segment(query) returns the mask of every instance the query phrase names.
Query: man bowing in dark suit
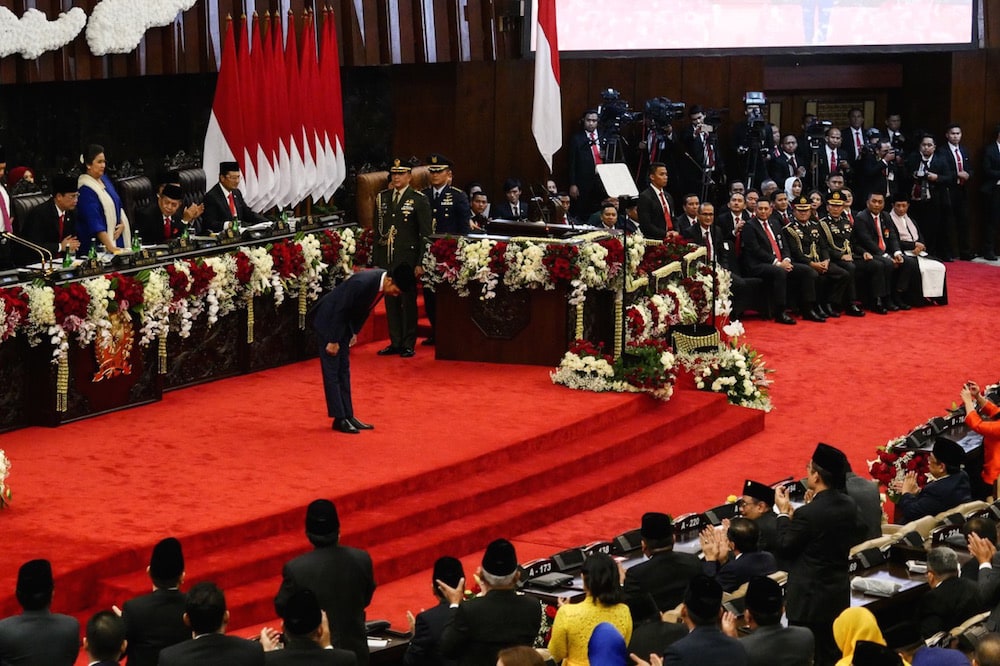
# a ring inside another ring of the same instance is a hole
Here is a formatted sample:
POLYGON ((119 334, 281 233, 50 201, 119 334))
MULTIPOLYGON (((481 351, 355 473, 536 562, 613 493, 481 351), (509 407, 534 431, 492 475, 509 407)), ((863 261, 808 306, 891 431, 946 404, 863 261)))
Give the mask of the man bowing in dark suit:
POLYGON ((332 428, 337 431, 357 435, 361 429, 373 429, 371 425, 355 419, 351 395, 350 366, 350 350, 380 295, 396 297, 405 292, 412 292, 415 282, 412 268, 406 264, 401 264, 393 270, 392 276, 386 269, 372 269, 354 274, 322 298, 313 308, 315 315, 313 327, 317 334, 328 416, 333 418, 332 428))
POLYGON ((128 666, 156 666, 160 651, 164 648, 190 639, 190 629, 184 621, 186 598, 179 588, 184 576, 185 565, 181 543, 175 538, 169 537, 158 542, 152 552, 148 569, 154 592, 129 600, 123 605, 122 614, 126 629, 128 666))
MULTIPOLYGON (((75 211, 78 199, 77 179, 67 176, 57 175, 53 180, 53 197, 34 207, 28 214, 21 229, 21 235, 27 240, 46 248, 54 257, 58 257, 69 251, 75 253, 81 244, 75 234, 75 211)), ((19 263, 31 263, 33 260, 19 263)))
POLYGON ((236 219, 244 226, 266 222, 265 218, 248 207, 239 188, 241 177, 238 162, 228 161, 219 164, 219 181, 206 194, 203 202, 204 212, 199 222, 200 233, 217 232, 223 231, 226 222, 236 219))

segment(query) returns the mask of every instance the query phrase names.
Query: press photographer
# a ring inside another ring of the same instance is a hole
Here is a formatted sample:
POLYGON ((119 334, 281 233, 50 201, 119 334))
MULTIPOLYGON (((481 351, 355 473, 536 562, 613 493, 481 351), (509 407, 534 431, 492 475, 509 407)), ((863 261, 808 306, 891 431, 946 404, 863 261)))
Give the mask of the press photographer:
POLYGON ((769 156, 774 152, 773 129, 763 116, 763 108, 766 103, 766 98, 763 92, 747 91, 744 96, 745 121, 734 127, 733 140, 739 158, 740 168, 739 173, 745 174, 747 188, 752 189, 758 187, 768 176, 767 169, 769 156))
POLYGON ((684 150, 682 171, 685 192, 700 193, 702 202, 714 199, 716 188, 726 182, 723 158, 719 150, 717 130, 721 120, 720 113, 714 112, 710 115, 698 105, 693 105, 688 109, 689 123, 682 134, 681 143, 684 150))

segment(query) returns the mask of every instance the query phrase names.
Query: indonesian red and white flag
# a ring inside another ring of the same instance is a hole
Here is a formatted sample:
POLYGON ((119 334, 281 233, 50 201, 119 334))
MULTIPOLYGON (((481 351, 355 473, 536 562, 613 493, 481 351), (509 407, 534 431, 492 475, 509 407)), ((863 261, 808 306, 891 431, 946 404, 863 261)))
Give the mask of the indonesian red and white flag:
POLYGON ((223 45, 222 55, 211 114, 204 142, 203 155, 203 167, 209 188, 218 181, 219 163, 225 161, 243 161, 244 147, 240 89, 232 23, 231 19, 227 24, 223 45))
POLYGON ((321 52, 320 71, 324 86, 325 97, 323 106, 326 112, 325 135, 325 148, 327 152, 327 163, 331 170, 324 197, 328 202, 346 178, 346 164, 344 154, 344 125, 338 44, 333 10, 331 10, 324 14, 323 48, 321 52))
MULTIPOLYGON (((291 203, 297 203, 308 195, 306 184, 307 164, 314 164, 309 149, 303 144, 302 115, 303 103, 285 104, 287 116, 287 139, 289 143, 289 157, 291 172, 289 199, 291 203)), ((299 54, 293 17, 289 17, 287 28, 284 57, 286 66, 286 100, 298 100, 302 90, 299 74, 299 54)))
POLYGON ((560 72, 555 0, 538 0, 532 123, 532 130, 537 145, 551 172, 553 155, 562 145, 560 72))
MULTIPOLYGON (((258 107, 255 103, 240 106, 240 111, 243 118, 243 154, 237 154, 236 158, 241 168, 242 176, 240 188, 248 206, 255 209, 259 196, 257 176, 257 165, 258 107)), ((256 93, 249 46, 250 36, 247 27, 247 19, 244 15, 241 19, 240 30, 241 39, 237 51, 237 67, 240 88, 247 96, 249 102, 256 93)))

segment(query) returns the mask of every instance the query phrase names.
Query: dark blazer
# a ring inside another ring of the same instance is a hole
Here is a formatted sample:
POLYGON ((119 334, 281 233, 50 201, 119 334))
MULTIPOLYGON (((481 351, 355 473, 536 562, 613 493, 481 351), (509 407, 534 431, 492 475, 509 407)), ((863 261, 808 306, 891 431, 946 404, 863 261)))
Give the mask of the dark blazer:
POLYGON ((965 471, 960 471, 955 474, 951 474, 942 479, 930 482, 916 494, 903 494, 898 503, 898 510, 902 512, 904 522, 912 521, 924 516, 933 516, 971 500, 971 492, 970 481, 965 471))
POLYGON ((680 233, 681 235, 686 237, 689 232, 694 227, 695 229, 698 225, 697 218, 689 219, 686 213, 682 212, 673 217, 674 229, 680 233))
MULTIPOLYGON (((21 236, 27 240, 44 247, 51 252, 54 257, 59 255, 59 244, 62 239, 68 236, 73 236, 76 232, 74 211, 67 211, 64 216, 63 233, 62 238, 59 237, 58 214, 54 200, 51 198, 31 209, 21 226, 21 236)), ((35 253, 25 249, 27 261, 19 261, 20 264, 33 263, 37 260, 35 253)), ((19 250, 16 254, 20 257, 24 254, 19 250)))
POLYGON ((755 576, 764 576, 777 572, 777 566, 774 556, 768 552, 752 552, 743 554, 739 558, 731 559, 721 566, 717 561, 707 561, 703 563, 703 570, 706 575, 714 577, 725 592, 732 592, 755 576))
MULTIPOLYGON (((221 232, 226 221, 232 220, 233 216, 230 210, 229 203, 220 183, 218 183, 206 192, 203 202, 204 212, 196 223, 201 233, 216 232, 221 232)), ((238 189, 233 192, 236 206, 237 215, 242 227, 264 222, 265 218, 248 207, 240 190, 238 189)))
MULTIPOLYGON (((149 205, 136 211, 135 229, 140 235, 145 244, 159 244, 165 242, 164 231, 164 217, 159 208, 158 204, 155 200, 149 205)), ((183 221, 183 210, 179 208, 171 218, 172 238, 180 237, 188 226, 183 221)))
POLYGON ((717 626, 697 626, 686 636, 670 645, 663 654, 663 665, 703 666, 709 664, 732 666, 744 666, 748 661, 746 652, 738 640, 722 633, 717 626))
POLYGON ((452 666, 456 663, 454 659, 447 659, 442 655, 440 646, 443 632, 446 625, 451 616, 449 605, 446 601, 440 600, 437 606, 426 610, 418 614, 415 619, 414 633, 404 654, 403 659, 404 666, 452 666))
POLYGON ((306 638, 290 637, 286 634, 287 643, 284 649, 264 652, 264 663, 268 666, 357 666, 357 661, 355 654, 349 650, 337 649, 325 649, 315 642, 306 638))
POLYGON ((191 630, 183 621, 186 595, 178 590, 169 590, 157 589, 151 593, 137 597, 125 602, 122 609, 126 630, 128 666, 155 666, 160 652, 163 648, 183 642, 191 638, 191 630))
POLYGON ((46 609, 41 611, 27 611, 0 621, 0 663, 13 666, 72 666, 77 658, 80 645, 80 628, 77 620, 69 616, 52 613, 46 609))
POLYGON ((470 228, 471 211, 468 196, 461 190, 451 186, 446 186, 442 191, 439 199, 435 199, 433 188, 429 187, 422 191, 430 202, 433 233, 459 235, 468 235, 470 228))
MULTIPOLYGON (((567 156, 569 168, 569 186, 575 185, 579 189, 581 196, 586 196, 594 185, 596 178, 596 165, 594 161, 590 139, 585 131, 580 130, 570 135, 569 148, 567 156)), ((602 135, 598 131, 598 144, 602 139, 602 135)))
POLYGON ((514 215, 511 203, 505 199, 492 205, 490 217, 493 219, 514 220, 528 218, 529 208, 530 202, 526 200, 522 197, 518 202, 518 214, 514 215))
POLYGON ((1000 147, 994 140, 986 146, 984 153, 983 166, 983 183, 980 188, 983 193, 989 194, 995 191, 1000 191, 1000 162, 1000 147))
POLYGON ((918 611, 921 637, 925 639, 940 631, 947 631, 961 624, 966 620, 986 609, 979 593, 979 589, 976 582, 954 576, 943 581, 936 587, 930 590, 919 600, 918 611))
POLYGON ((382 276, 387 272, 383 269, 368 269, 354 274, 320 299, 312 309, 314 317, 312 326, 323 343, 336 343, 359 333, 367 320, 374 302, 379 293, 382 276))
MULTIPOLYGON (((712 241, 713 250, 719 263, 728 268, 728 254, 724 249, 722 233, 718 227, 713 223, 709 228, 712 241)), ((684 229, 683 236, 692 243, 701 246, 705 246, 706 242, 702 228, 700 224, 684 229)))
POLYGON ((759 627, 751 634, 740 639, 740 643, 748 655, 748 666, 813 666, 814 638, 811 630, 805 627, 770 625, 759 627))
POLYGON ((883 211, 880 215, 880 223, 885 250, 879 248, 877 231, 875 221, 870 212, 866 209, 856 215, 852 234, 851 243, 855 256, 861 256, 865 251, 876 257, 885 254, 891 257, 897 252, 901 251, 898 234, 894 224, 888 214, 883 211))
MULTIPOLYGON (((935 152, 927 162, 928 164, 927 170, 937 175, 938 179, 932 182, 928 180, 928 187, 931 199, 939 202, 943 202, 944 193, 957 176, 953 166, 948 165, 951 161, 939 152, 935 152)), ((918 180, 915 174, 924 159, 920 153, 916 152, 909 157, 906 162, 907 176, 909 180, 907 194, 912 196, 915 184, 918 180)))
MULTIPOLYGON (((720 229, 724 238, 731 241, 735 241, 735 229, 737 222, 736 217, 730 209, 724 209, 719 211, 716 215, 714 224, 720 229)), ((749 222, 754 218, 745 210, 740 213, 739 217, 745 223, 749 222)))
MULTIPOLYGON (((949 189, 953 192, 960 187, 957 176, 958 166, 954 154, 954 146, 946 141, 943 145, 939 146, 937 151, 941 156, 952 175, 949 184, 949 189)), ((964 171, 969 174, 970 178, 974 175, 975 171, 972 165, 970 155, 966 148, 960 144, 958 148, 962 161, 962 166, 964 171)), ((969 181, 967 180, 962 187, 967 186, 969 181)))
POLYGON ((283 581, 275 599, 275 608, 279 616, 283 615, 285 604, 298 588, 309 588, 316 594, 321 606, 327 613, 331 635, 331 641, 334 645, 354 652, 357 657, 359 666, 367 666, 369 654, 365 624, 365 609, 371 601, 376 585, 373 575, 371 558, 365 551, 340 545, 319 547, 286 563, 283 568, 283 581))
POLYGON ((661 612, 674 609, 682 601, 689 579, 702 571, 701 561, 695 555, 671 550, 654 554, 648 561, 634 565, 627 570, 624 585, 624 594, 629 597, 645 594, 651 594, 661 612))
MULTIPOLYGON (((746 223, 741 234, 741 259, 746 268, 751 269, 756 266, 773 264, 776 259, 770 239, 764 229, 760 220, 754 218, 746 223)), ((781 229, 774 220, 770 220, 766 222, 770 227, 783 259, 790 258, 790 252, 781 229)))
POLYGON ((685 624, 664 622, 658 619, 633 627, 631 639, 628 645, 627 652, 636 654, 648 662, 652 653, 662 656, 666 648, 689 633, 685 624))
MULTIPOLYGON (((817 170, 818 184, 823 184, 830 172, 829 146, 824 143, 818 153, 818 166, 817 170)), ((839 172, 847 177, 851 169, 845 169, 840 166, 842 162, 850 167, 852 160, 849 153, 842 148, 837 149, 838 169, 839 172)))
MULTIPOLYGON (((648 187, 638 196, 638 212, 640 229, 644 237, 656 240, 661 240, 666 237, 667 230, 662 203, 652 187, 648 187)), ((664 190, 664 194, 672 221, 673 217, 674 204, 671 195, 664 190)))
POLYGON ((776 555, 790 562, 786 587, 786 614, 790 622, 803 623, 832 622, 850 603, 848 562, 851 545, 858 542, 864 528, 858 524, 856 503, 846 493, 836 490, 826 490, 817 494, 811 502, 797 509, 792 518, 778 517, 778 546, 776 555))
POLYGON ((233 636, 214 633, 200 636, 162 650, 158 662, 159 666, 255 666, 264 664, 264 653, 260 643, 233 636))
POLYGON ((483 596, 462 603, 452 611, 442 635, 441 652, 447 657, 456 659, 459 666, 495 666, 499 650, 518 645, 532 646, 538 633, 541 622, 542 609, 537 599, 517 594, 512 590, 491 590, 483 596))
POLYGON ((858 508, 858 520, 864 531, 857 538, 857 543, 866 540, 880 537, 882 533, 881 527, 883 514, 878 484, 872 479, 862 477, 852 472, 848 472, 846 476, 846 492, 855 502, 858 508))

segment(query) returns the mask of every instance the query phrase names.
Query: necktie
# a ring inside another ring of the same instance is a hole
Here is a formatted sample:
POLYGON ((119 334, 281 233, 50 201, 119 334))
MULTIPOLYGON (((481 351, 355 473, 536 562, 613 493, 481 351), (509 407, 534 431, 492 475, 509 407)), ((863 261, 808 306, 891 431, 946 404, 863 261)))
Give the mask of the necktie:
POLYGON ((399 201, 401 196, 399 191, 397 190, 398 191, 394 191, 393 200, 393 207, 398 206, 399 201))
POLYGON ((835 151, 831 150, 830 153, 830 173, 836 172, 837 164, 836 155, 835 151))
POLYGON ((878 240, 879 248, 883 253, 886 248, 880 222, 880 215, 876 215, 874 218, 878 240))
POLYGON ((58 220, 58 240, 61 241, 64 239, 64 227, 65 213, 60 213, 58 220))
POLYGON ((665 196, 662 190, 659 193, 659 198, 663 209, 663 213, 665 221, 665 227, 668 231, 673 230, 672 219, 671 219, 669 207, 666 201, 665 196))
POLYGON ((704 230, 704 238, 707 251, 707 257, 709 261, 713 261, 713 249, 712 245, 710 228, 704 230))
POLYGON ((234 195, 231 191, 228 197, 228 201, 231 215, 235 218, 237 214, 237 212, 234 195))
POLYGON ((4 232, 12 233, 12 226, 10 217, 5 196, 0 193, 0 216, 2 216, 4 232))
POLYGON ((761 221, 761 225, 765 231, 769 239, 773 253, 778 262, 784 261, 775 237, 769 223, 766 221, 761 221))
POLYGON ((600 156, 599 144, 597 139, 596 132, 590 132, 589 137, 591 146, 591 150, 593 157, 595 165, 599 165, 603 163, 600 156))
POLYGON ((856 142, 856 156, 860 157, 862 147, 861 132, 859 128, 854 130, 856 142))
POLYGON ((958 172, 964 171, 963 164, 960 151, 957 145, 954 149, 955 158, 958 172))
POLYGON ((172 235, 172 226, 170 218, 165 216, 164 221, 163 235, 165 240, 169 240, 172 235))
POLYGON ((788 226, 789 222, 787 211, 783 212, 782 213, 782 225, 784 226, 788 226))
POLYGON ((797 165, 796 160, 794 155, 791 156, 790 164, 792 169, 793 175, 797 172, 797 165))
POLYGON ((519 219, 519 205, 515 203, 512 207, 513 218, 515 219, 519 219))
POLYGON ((714 168, 715 164, 714 150, 706 134, 702 133, 701 137, 705 147, 706 158, 705 163, 708 168, 714 168))

